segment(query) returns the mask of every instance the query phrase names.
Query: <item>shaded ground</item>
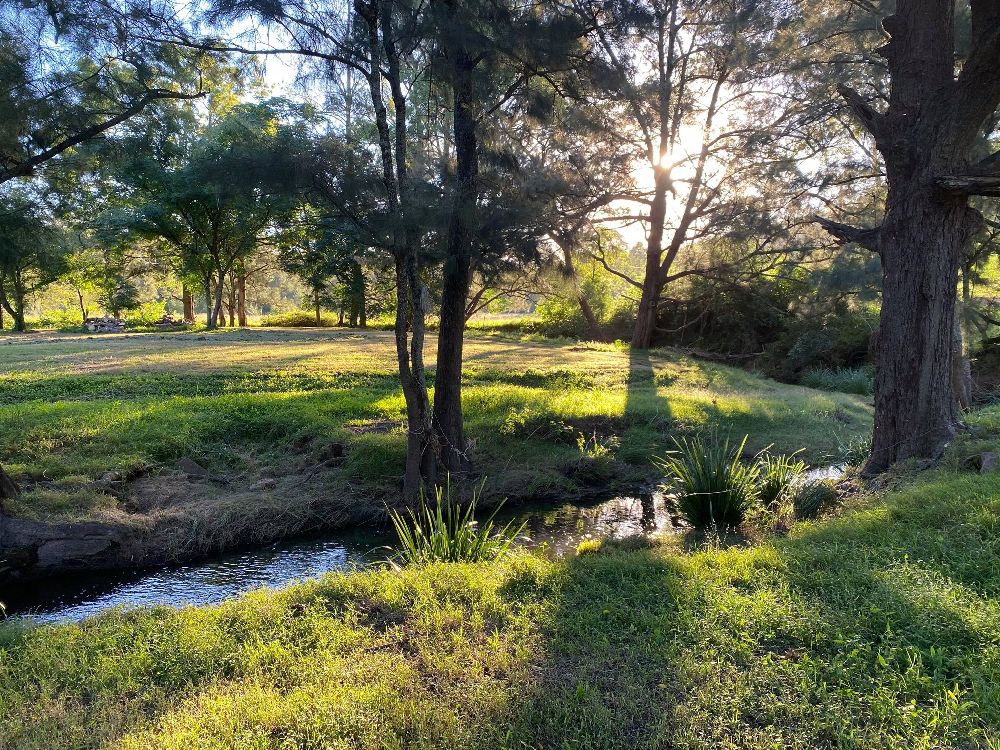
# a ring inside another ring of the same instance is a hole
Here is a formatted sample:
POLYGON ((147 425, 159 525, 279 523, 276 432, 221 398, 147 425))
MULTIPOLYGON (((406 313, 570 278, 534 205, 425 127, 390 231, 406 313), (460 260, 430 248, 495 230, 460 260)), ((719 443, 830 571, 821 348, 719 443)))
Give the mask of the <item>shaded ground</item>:
POLYGON ((1000 744, 1000 478, 941 470, 905 481, 910 485, 889 498, 862 498, 841 518, 797 526, 790 536, 751 549, 710 547, 686 555, 669 543, 621 543, 554 563, 530 556, 491 566, 447 565, 328 578, 277 592, 259 592, 216 608, 115 612, 80 625, 0 629, 0 735, 11 750, 43 748, 443 748, 989 748, 1000 744))

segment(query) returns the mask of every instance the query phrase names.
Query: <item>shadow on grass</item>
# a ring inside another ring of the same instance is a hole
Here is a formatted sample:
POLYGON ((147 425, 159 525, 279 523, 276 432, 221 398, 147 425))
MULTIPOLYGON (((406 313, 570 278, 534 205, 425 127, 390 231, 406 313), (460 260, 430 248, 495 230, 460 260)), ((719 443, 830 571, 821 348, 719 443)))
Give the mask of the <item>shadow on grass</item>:
MULTIPOLYGON (((553 602, 531 672, 534 681, 522 687, 508 715, 495 718, 505 735, 495 746, 545 748, 778 747, 995 747, 1000 735, 1000 662, 996 645, 1000 640, 1000 543, 995 532, 1000 514, 1000 480, 992 479, 986 488, 946 480, 889 498, 888 503, 807 528, 765 547, 710 551, 682 557, 620 544, 607 551, 567 559, 553 574, 553 602)), ((520 584, 509 582, 511 596, 520 584)))

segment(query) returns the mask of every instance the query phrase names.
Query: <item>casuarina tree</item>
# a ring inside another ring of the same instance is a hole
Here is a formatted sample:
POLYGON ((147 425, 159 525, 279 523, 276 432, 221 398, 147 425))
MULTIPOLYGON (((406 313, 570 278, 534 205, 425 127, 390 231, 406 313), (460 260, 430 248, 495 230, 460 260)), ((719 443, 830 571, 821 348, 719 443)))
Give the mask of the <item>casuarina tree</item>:
POLYGON ((843 85, 839 92, 874 141, 884 161, 887 185, 884 219, 879 226, 857 227, 821 219, 822 225, 840 241, 865 246, 880 255, 883 285, 881 321, 878 337, 873 445, 866 469, 874 473, 907 458, 934 458, 952 437, 960 419, 952 391, 955 313, 959 267, 965 248, 982 226, 982 215, 969 203, 972 196, 1000 196, 1000 150, 990 153, 984 131, 1000 105, 1000 0, 972 0, 968 19, 963 12, 956 22, 958 4, 952 0, 898 0, 895 11, 881 22, 886 42, 876 50, 888 68, 888 91, 871 98, 843 85))

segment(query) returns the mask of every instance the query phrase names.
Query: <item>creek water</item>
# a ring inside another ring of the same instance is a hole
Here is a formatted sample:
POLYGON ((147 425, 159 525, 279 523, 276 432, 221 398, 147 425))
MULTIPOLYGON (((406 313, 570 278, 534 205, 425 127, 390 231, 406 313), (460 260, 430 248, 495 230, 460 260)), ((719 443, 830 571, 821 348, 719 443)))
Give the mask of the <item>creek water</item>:
MULTIPOLYGON (((261 587, 277 587, 333 571, 357 570, 384 563, 394 538, 384 531, 350 530, 308 540, 288 541, 246 551, 236 552, 196 563, 147 570, 69 577, 39 583, 26 590, 3 593, 8 616, 26 616, 38 622, 76 621, 113 607, 202 605, 218 602, 261 587)), ((649 495, 641 497, 619 497, 601 502, 523 507, 504 513, 501 524, 510 520, 526 522, 524 545, 551 555, 563 554, 589 538, 619 538, 642 534, 652 534, 678 526, 660 495, 649 495)))

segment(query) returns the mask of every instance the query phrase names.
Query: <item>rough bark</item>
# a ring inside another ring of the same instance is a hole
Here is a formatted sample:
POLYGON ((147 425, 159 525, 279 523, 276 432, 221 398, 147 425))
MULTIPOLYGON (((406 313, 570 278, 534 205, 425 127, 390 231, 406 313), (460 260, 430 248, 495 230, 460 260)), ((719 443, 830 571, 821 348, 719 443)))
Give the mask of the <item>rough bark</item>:
POLYGON ((444 265, 433 413, 434 432, 438 445, 440 462, 448 472, 463 473, 469 466, 465 440, 461 394, 462 361, 465 324, 465 309, 471 281, 472 247, 475 223, 478 164, 478 152, 475 117, 472 108, 474 95, 472 73, 476 64, 459 44, 448 53, 452 79, 453 101, 453 132, 455 144, 456 170, 450 214, 446 254, 444 265))
MULTIPOLYGON (((864 470, 874 474, 905 458, 936 458, 954 434, 958 419, 953 384, 955 375, 954 340, 958 270, 964 247, 980 226, 981 216, 969 206, 968 196, 980 190, 978 183, 942 178, 966 173, 971 152, 983 123, 1000 103, 1000 35, 982 19, 995 18, 996 0, 976 0, 980 9, 973 8, 974 37, 977 41, 957 81, 954 76, 954 5, 952 0, 899 0, 895 13, 882 22, 890 40, 879 52, 888 62, 891 84, 888 110, 879 114, 854 92, 843 87, 840 92, 874 139, 885 161, 888 190, 884 223, 876 230, 857 230, 882 257, 883 293, 876 372, 873 450, 864 470)), ((842 241, 858 241, 840 225, 834 234, 842 241)))
POLYGON ((182 288, 183 316, 184 323, 193 324, 195 321, 195 311, 194 298, 189 288, 185 284, 182 288))

